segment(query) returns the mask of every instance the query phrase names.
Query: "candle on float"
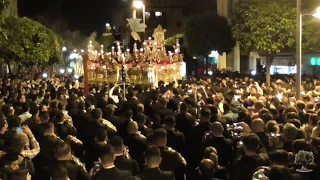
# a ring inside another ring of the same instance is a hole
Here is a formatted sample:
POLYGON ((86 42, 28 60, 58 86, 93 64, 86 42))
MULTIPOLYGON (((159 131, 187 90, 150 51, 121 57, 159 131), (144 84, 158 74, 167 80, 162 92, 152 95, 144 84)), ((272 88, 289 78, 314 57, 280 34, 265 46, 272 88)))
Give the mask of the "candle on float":
POLYGON ((112 54, 113 56, 114 52, 115 47, 113 45, 112 47, 112 54))

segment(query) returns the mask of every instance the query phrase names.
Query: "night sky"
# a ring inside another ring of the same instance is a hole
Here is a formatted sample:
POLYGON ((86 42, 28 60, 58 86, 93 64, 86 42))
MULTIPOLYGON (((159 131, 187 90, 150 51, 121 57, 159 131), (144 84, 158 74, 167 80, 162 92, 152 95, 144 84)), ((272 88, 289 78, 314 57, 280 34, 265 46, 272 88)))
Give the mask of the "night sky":
POLYGON ((110 21, 111 10, 121 6, 129 5, 129 0, 18 0, 18 9, 20 17, 26 16, 36 20, 40 17, 47 19, 48 22, 53 22, 59 20, 68 23, 68 29, 73 31, 78 30, 84 35, 88 35, 95 31, 103 31, 105 27, 106 22, 110 21))

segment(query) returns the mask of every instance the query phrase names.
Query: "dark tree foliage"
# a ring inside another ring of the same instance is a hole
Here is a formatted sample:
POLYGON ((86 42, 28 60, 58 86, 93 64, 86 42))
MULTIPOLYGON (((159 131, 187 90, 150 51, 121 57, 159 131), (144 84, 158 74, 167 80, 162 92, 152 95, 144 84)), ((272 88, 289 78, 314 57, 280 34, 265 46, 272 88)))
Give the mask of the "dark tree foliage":
POLYGON ((184 30, 184 38, 185 44, 184 44, 188 51, 189 55, 194 55, 207 57, 213 49, 219 52, 219 54, 227 53, 231 52, 236 43, 233 37, 228 21, 225 17, 220 16, 215 13, 206 13, 202 14, 193 14, 186 20, 184 30))

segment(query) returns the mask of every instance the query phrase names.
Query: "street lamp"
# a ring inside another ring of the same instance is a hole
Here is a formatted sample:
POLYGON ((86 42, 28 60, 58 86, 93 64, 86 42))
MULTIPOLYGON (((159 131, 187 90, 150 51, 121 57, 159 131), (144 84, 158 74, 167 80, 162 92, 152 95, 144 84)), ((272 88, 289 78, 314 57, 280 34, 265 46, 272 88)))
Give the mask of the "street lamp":
POLYGON ((142 0, 134 0, 133 2, 133 6, 137 9, 141 9, 142 7, 143 13, 143 23, 146 24, 145 13, 146 15, 145 10, 145 5, 142 0))
POLYGON ((311 14, 302 14, 301 11, 302 0, 297 0, 297 26, 296 45, 296 68, 297 66, 296 73, 296 99, 299 100, 301 99, 301 78, 302 72, 301 68, 302 58, 302 16, 305 15, 311 15, 315 17, 320 19, 320 7, 319 7, 311 14))

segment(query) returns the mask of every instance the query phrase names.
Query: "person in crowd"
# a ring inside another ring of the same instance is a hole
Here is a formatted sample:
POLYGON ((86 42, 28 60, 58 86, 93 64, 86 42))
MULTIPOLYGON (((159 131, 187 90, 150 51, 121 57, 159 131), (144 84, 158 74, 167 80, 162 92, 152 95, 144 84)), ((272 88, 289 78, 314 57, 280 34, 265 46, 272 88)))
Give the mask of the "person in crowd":
POLYGON ((101 149, 99 157, 100 166, 101 166, 99 171, 95 174, 92 177, 93 180, 102 180, 106 179, 115 180, 129 180, 134 179, 130 171, 122 170, 118 169, 115 165, 114 163, 115 159, 115 155, 114 148, 111 146, 106 146, 101 149))
POLYGON ((175 178, 174 173, 170 171, 162 171, 159 166, 160 166, 162 158, 161 157, 161 153, 160 149, 156 146, 152 145, 154 146, 149 146, 145 153, 146 165, 147 166, 145 170, 140 174, 137 176, 142 180, 151 180, 149 179, 158 180, 174 180, 175 178))
MULTIPOLYGON (((56 74, 50 70, 47 78, 29 77, 28 73, 16 76, 9 80, 6 76, 1 79, 0 96, 0 178, 44 180, 49 179, 60 180, 89 178, 78 174, 86 174, 83 162, 92 179, 139 179, 131 175, 137 175, 142 179, 151 179, 202 180, 222 179, 231 180, 251 180, 259 166, 264 166, 266 176, 270 179, 298 179, 307 180, 319 179, 320 115, 319 106, 320 88, 320 78, 313 76, 303 76, 301 89, 304 94, 301 101, 295 98, 296 93, 294 77, 290 75, 271 75, 271 84, 264 83, 264 73, 259 73, 254 76, 223 70, 212 70, 213 75, 199 78, 185 78, 176 82, 159 82, 157 88, 146 84, 128 85, 124 94, 121 86, 107 82, 89 84, 90 93, 86 94, 85 88, 81 86, 82 77, 75 81, 72 73, 56 74), (306 173, 298 173, 297 168, 301 168, 295 156, 302 152, 314 153, 314 161, 305 166, 313 171, 306 173), (74 144, 77 137, 82 144, 74 144), (48 166, 52 172, 48 172, 48 166)), ((37 75, 43 72, 32 69, 37 75)))
POLYGON ((22 105, 22 112, 23 112, 22 114, 18 116, 21 120, 21 124, 22 123, 26 120, 32 117, 32 114, 30 114, 30 105, 29 103, 25 103, 23 104, 22 105))
POLYGON ((182 154, 184 154, 185 147, 185 139, 184 134, 175 129, 176 121, 175 117, 173 116, 169 116, 165 118, 164 122, 166 131, 167 131, 167 146, 172 148, 178 152, 182 154))
POLYGON ((227 166, 232 163, 233 145, 231 140, 224 137, 223 135, 224 129, 221 123, 219 122, 214 122, 214 123, 210 125, 210 133, 205 137, 204 142, 204 146, 206 147, 210 146, 215 148, 220 156, 219 160, 219 164, 223 166, 227 166))
POLYGON ((146 137, 141 134, 138 130, 138 126, 136 122, 135 121, 131 121, 130 123, 129 121, 127 128, 128 134, 129 135, 124 137, 124 143, 128 146, 130 155, 133 159, 137 160, 141 168, 142 163, 143 165, 144 163, 144 159, 143 155, 147 147, 147 141, 146 137))
MULTIPOLYGON (((89 175, 85 169, 83 165, 79 165, 74 163, 72 163, 72 159, 71 148, 69 144, 66 143, 62 143, 57 146, 55 155, 56 157, 56 161, 52 164, 54 164, 53 167, 60 166, 64 167, 67 171, 68 175, 68 178, 71 180, 89 180, 89 175)), ((47 170, 50 171, 51 171, 52 168, 51 167, 47 170)))
POLYGON ((99 129, 97 129, 95 135, 95 141, 94 146, 93 148, 88 150, 85 159, 86 164, 86 168, 89 172, 92 167, 94 162, 97 161, 99 156, 97 152, 100 152, 100 149, 108 144, 108 140, 109 140, 107 131, 105 129, 101 128, 99 129))
POLYGON ((164 129, 160 128, 160 129, 155 130, 153 135, 154 143, 154 144, 160 148, 162 160, 160 165, 160 169, 166 171, 173 171, 175 175, 175 179, 178 180, 183 180, 185 179, 186 171, 187 164, 185 160, 181 155, 181 154, 171 148, 167 147, 167 133, 164 129))
POLYGON ((147 127, 146 124, 146 120, 147 116, 146 115, 142 113, 138 113, 135 118, 134 120, 137 122, 139 128, 139 132, 140 131, 142 135, 147 136, 150 134, 154 133, 153 132, 152 128, 147 127))
POLYGON ((139 171, 139 169, 137 161, 134 159, 130 159, 132 158, 128 157, 128 149, 124 146, 122 137, 116 136, 111 139, 110 143, 114 148, 116 158, 114 162, 115 166, 121 170, 128 170, 130 171, 132 175, 137 175, 139 171))

